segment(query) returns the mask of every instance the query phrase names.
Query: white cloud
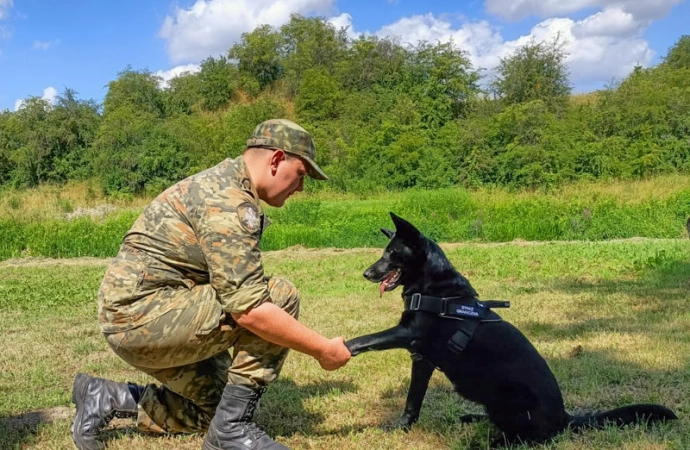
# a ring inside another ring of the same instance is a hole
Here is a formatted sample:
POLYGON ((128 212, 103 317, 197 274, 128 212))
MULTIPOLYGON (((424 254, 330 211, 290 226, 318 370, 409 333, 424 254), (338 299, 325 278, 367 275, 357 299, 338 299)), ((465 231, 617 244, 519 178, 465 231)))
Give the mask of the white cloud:
POLYGON ((198 64, 187 64, 178 66, 166 71, 158 71, 154 74, 162 79, 161 88, 167 88, 170 80, 176 77, 180 76, 184 74, 191 74, 199 72, 201 68, 198 64))
MULTIPOLYGON (((54 105, 56 101, 58 95, 58 91, 54 87, 50 86, 45 88, 43 92, 42 99, 47 101, 50 105, 54 105)), ((15 101, 14 107, 14 111, 18 110, 24 105, 25 101, 24 99, 20 99, 15 101)))
POLYGON ((505 52, 502 48, 503 40, 497 30, 485 21, 465 23, 457 30, 452 28, 452 23, 429 14, 404 18, 395 23, 385 26, 375 33, 378 37, 395 37, 400 38, 403 44, 415 45, 421 41, 426 41, 431 43, 448 42, 451 38, 457 47, 467 52, 470 60, 475 68, 491 68, 497 65, 500 57, 505 52))
POLYGON ((338 16, 328 19, 328 22, 334 26, 338 30, 344 27, 347 31, 347 37, 352 40, 356 39, 364 33, 355 32, 352 20, 352 16, 347 13, 343 13, 338 16))
POLYGON ((42 50, 47 50, 51 47, 55 45, 59 44, 60 40, 55 40, 57 41, 50 41, 46 42, 40 41, 35 41, 32 48, 42 50))
POLYGON ((167 47, 170 58, 174 63, 187 62, 197 62, 210 56, 224 55, 232 45, 240 40, 242 33, 251 31, 260 25, 266 24, 277 27, 288 22, 292 13, 307 15, 311 13, 328 14, 335 0, 285 0, 281 1, 265 0, 197 0, 190 8, 175 8, 173 14, 166 17, 158 35, 167 41, 167 47))
POLYGON ((616 7, 611 7, 590 16, 576 24, 573 28, 573 34, 580 37, 595 36, 628 36, 639 33, 643 25, 635 19, 632 14, 616 7))
POLYGON ((3 19, 6 15, 9 10, 13 5, 13 0, 0 0, 0 19, 3 19))
POLYGON ((620 79, 628 75, 636 65, 647 66, 651 63, 654 53, 646 41, 640 38, 645 25, 635 20, 632 13, 611 6, 578 21, 568 18, 549 18, 537 24, 526 34, 514 40, 505 41, 497 28, 485 21, 464 23, 457 29, 448 21, 430 14, 405 18, 382 28, 374 34, 381 36, 400 37, 404 43, 414 44, 422 40, 434 43, 452 40, 458 47, 466 51, 474 67, 488 70, 487 76, 498 66, 501 58, 507 57, 519 48, 532 41, 541 42, 551 42, 557 39, 563 44, 571 81, 575 87, 595 83, 602 85, 614 78, 620 79))
POLYGON ((588 9, 600 9, 610 7, 616 8, 630 13, 634 16, 636 21, 646 22, 665 17, 673 6, 684 0, 547 0, 485 0, 485 7, 488 13, 498 16, 506 20, 515 21, 531 16, 548 18, 567 15, 571 13, 588 9))

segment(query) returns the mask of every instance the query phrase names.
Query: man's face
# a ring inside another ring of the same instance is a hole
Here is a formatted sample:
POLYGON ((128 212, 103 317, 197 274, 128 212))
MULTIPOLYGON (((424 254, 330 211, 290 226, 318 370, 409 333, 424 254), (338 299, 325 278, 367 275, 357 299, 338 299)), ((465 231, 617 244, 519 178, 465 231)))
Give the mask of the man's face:
POLYGON ((267 198, 263 200, 271 206, 278 207, 282 207, 287 199, 295 192, 303 190, 303 178, 308 175, 309 168, 306 161, 296 156, 290 156, 279 150, 275 152, 271 161, 271 170, 272 176, 271 181, 271 185, 267 191, 267 198))

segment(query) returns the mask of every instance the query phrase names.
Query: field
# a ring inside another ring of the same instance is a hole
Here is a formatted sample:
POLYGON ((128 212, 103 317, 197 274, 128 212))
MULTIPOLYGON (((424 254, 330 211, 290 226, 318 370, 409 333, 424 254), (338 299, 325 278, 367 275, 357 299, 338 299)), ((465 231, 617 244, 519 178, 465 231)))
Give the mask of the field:
MULTIPOLYGON (((483 299, 510 299, 512 308, 498 312, 522 330, 544 356, 561 384, 567 408, 572 412, 603 410, 634 402, 659 402, 675 410, 680 421, 647 429, 642 426, 564 434, 541 448, 571 450, 600 449, 690 449, 690 240, 641 238, 595 242, 490 243, 443 244, 451 260, 471 281, 483 299)), ((151 382, 110 353, 97 327, 95 296, 107 259, 87 258, 59 260, 28 258, 0 261, 0 313, 3 331, 0 335, 0 449, 70 449, 71 385, 75 373, 84 372, 120 381, 151 382)), ((266 392, 256 419, 265 430, 292 449, 485 449, 494 430, 486 423, 460 425, 455 418, 466 412, 480 412, 477 406, 457 399, 443 375, 435 373, 417 426, 408 433, 384 433, 379 425, 392 422, 402 410, 409 380, 410 358, 403 350, 360 355, 338 372, 324 372, 313 359, 295 352, 290 355, 280 379, 266 392)), ((379 300, 378 289, 360 275, 377 256, 381 249, 301 249, 265 252, 266 272, 289 277, 302 292, 302 321, 327 336, 351 337, 394 325, 402 308, 398 292, 387 293, 379 300)), ((105 435, 109 449, 200 449, 201 436, 163 437, 139 435, 127 421, 117 421, 105 435)), ((378 226, 391 226, 383 218, 378 226)))

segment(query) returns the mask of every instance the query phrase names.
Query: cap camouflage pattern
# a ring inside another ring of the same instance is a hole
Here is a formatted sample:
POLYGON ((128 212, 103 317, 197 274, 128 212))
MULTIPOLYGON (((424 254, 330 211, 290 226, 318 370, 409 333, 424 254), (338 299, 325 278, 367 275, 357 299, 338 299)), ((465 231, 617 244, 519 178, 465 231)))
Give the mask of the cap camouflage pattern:
POLYGON ((255 129, 252 135, 247 142, 247 147, 263 147, 283 150, 286 152, 299 156, 308 162, 310 166, 309 176, 319 180, 328 180, 327 176, 319 166, 315 163, 315 146, 312 138, 310 134, 300 126, 293 122, 285 119, 272 119, 261 123, 255 129))

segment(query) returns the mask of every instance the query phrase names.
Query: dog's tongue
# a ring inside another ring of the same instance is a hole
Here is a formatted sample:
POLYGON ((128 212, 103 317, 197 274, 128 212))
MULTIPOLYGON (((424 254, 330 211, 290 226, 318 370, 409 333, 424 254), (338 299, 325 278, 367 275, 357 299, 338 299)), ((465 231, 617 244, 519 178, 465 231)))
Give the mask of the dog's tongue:
POLYGON ((381 298, 390 280, 394 277, 395 277, 396 273, 397 272, 393 271, 389 273, 388 273, 385 278, 381 281, 380 286, 380 296, 381 298))

